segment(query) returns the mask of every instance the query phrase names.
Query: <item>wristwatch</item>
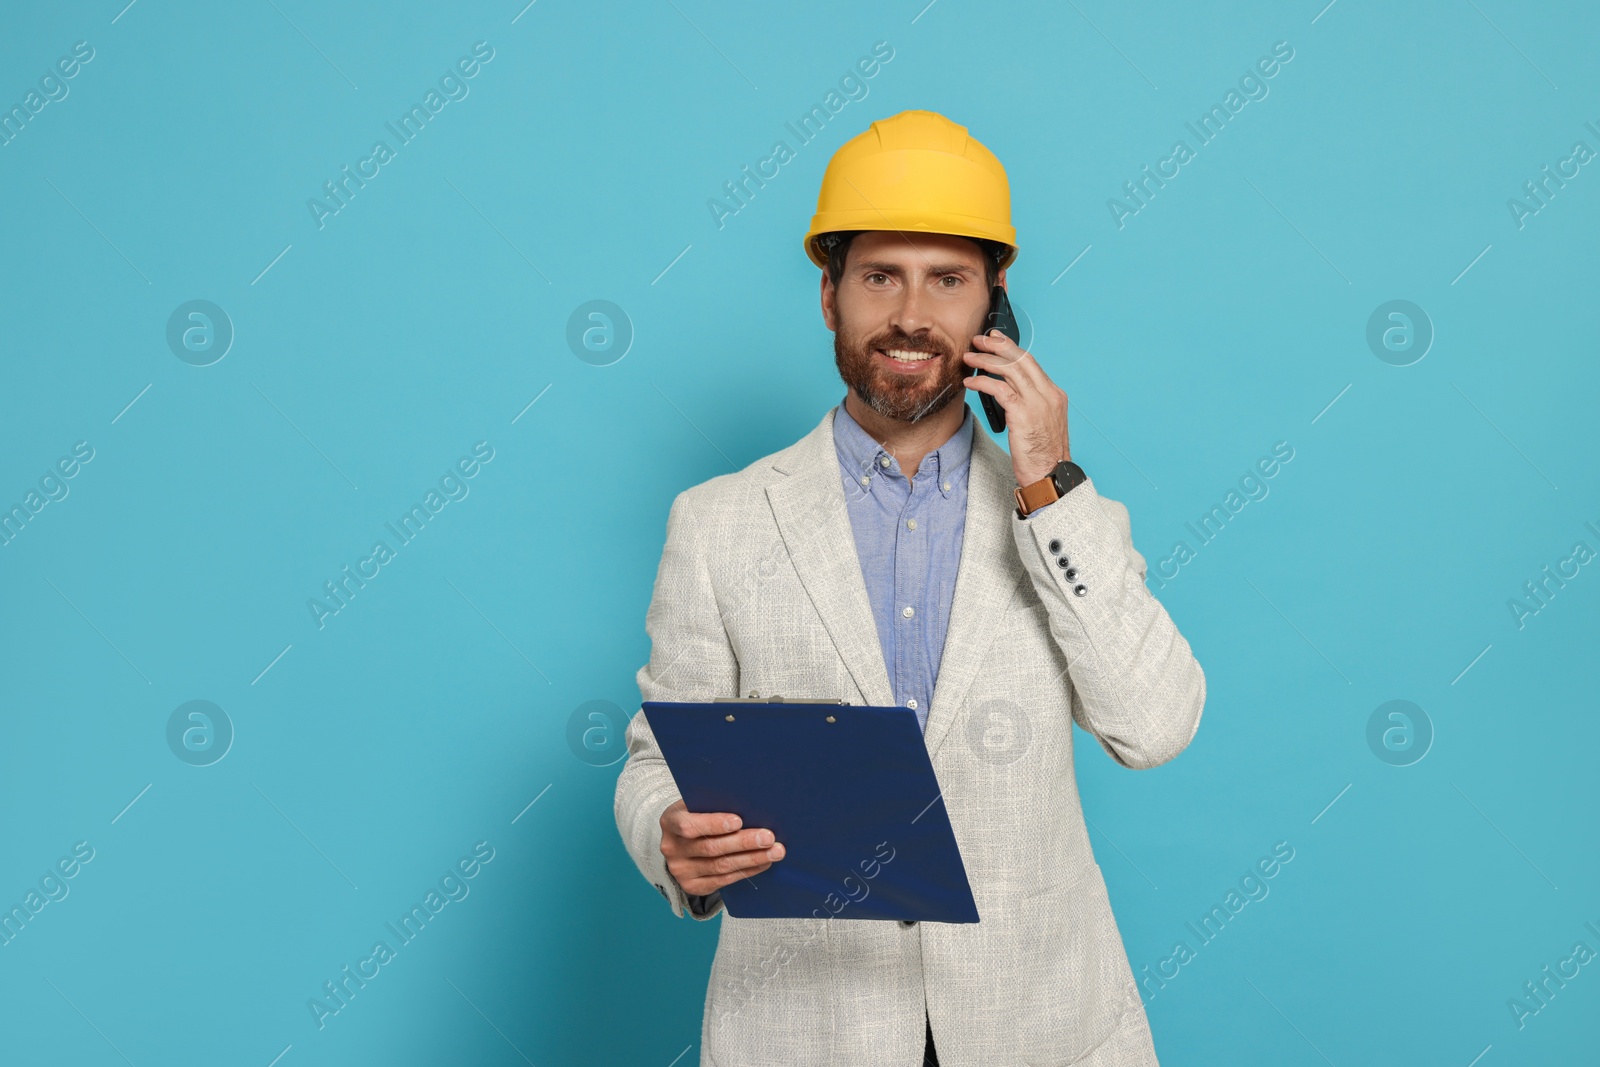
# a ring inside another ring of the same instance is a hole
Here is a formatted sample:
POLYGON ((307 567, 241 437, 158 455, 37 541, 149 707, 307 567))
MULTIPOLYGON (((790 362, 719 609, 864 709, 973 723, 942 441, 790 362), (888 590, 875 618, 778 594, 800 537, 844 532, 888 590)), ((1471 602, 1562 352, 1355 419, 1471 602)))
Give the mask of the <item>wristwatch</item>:
POLYGON ((1046 476, 1028 485, 1015 488, 1018 517, 1025 519, 1033 512, 1058 499, 1086 480, 1087 476, 1079 466, 1069 460, 1063 460, 1046 476))

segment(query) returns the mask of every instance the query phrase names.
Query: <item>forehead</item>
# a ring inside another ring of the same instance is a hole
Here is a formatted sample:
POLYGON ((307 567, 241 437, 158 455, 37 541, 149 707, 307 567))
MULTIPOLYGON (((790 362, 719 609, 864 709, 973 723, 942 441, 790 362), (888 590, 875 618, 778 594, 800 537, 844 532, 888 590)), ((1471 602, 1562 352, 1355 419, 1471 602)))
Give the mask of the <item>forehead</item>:
POLYGON ((866 231, 851 240, 846 262, 853 263, 869 260, 881 263, 893 263, 912 269, 932 263, 959 263, 981 271, 984 265, 983 252, 974 240, 954 235, 893 231, 866 231))

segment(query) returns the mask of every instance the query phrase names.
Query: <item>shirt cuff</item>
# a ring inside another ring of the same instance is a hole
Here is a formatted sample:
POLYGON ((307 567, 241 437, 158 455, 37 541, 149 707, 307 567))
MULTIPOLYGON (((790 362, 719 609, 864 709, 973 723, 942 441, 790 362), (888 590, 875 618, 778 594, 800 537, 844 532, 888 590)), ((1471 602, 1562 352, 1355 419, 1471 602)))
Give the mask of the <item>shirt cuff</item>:
POLYGON ((691 915, 696 918, 708 917, 721 903, 720 890, 714 890, 711 894, 705 895, 686 894, 691 915))

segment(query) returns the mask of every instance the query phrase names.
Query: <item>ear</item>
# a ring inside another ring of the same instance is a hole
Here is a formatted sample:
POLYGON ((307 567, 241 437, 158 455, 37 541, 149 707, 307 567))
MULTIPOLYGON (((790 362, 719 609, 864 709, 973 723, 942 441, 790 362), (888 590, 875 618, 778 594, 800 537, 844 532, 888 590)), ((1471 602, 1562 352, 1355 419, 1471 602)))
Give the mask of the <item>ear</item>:
POLYGON ((1006 288, 1006 272, 1008 268, 1002 268, 998 273, 996 279, 996 284, 1003 288, 1006 288))
POLYGON ((835 308, 836 290, 826 269, 821 271, 820 294, 821 309, 826 328, 831 332, 837 332, 836 307, 835 308))

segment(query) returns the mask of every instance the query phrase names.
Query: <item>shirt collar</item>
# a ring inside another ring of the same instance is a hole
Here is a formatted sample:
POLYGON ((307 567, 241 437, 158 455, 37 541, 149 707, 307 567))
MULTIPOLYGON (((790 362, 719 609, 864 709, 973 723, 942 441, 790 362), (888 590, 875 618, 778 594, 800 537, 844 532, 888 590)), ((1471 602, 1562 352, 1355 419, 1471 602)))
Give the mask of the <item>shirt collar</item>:
MULTIPOLYGON (((878 475, 887 474, 904 477, 898 459, 885 450, 848 412, 842 401, 835 409, 833 435, 839 459, 856 486, 869 492, 878 475)), ((951 437, 924 457, 916 474, 919 479, 930 476, 942 495, 948 499, 956 487, 955 478, 970 460, 975 422, 969 405, 963 403, 963 421, 951 437)))

